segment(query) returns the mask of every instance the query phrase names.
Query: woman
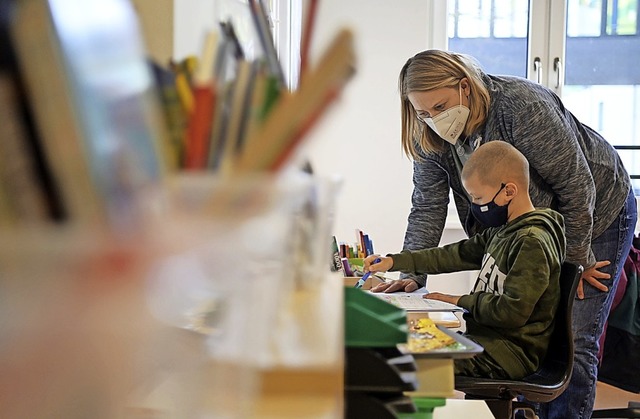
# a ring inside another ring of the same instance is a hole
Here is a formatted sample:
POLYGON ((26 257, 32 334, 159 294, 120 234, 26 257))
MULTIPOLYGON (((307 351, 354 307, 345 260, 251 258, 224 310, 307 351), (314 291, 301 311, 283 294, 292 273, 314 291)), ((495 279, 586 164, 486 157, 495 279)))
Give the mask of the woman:
MULTIPOLYGON (((498 140, 512 144, 529 160, 531 174, 530 194, 534 206, 554 208, 564 216, 567 240, 567 260, 583 265, 585 270, 580 283, 572 317, 576 351, 573 375, 569 388, 558 399, 543 408, 542 417, 589 418, 593 408, 598 361, 598 340, 602 332, 624 261, 629 251, 637 217, 636 204, 629 177, 616 151, 596 132, 579 122, 564 106, 559 98, 548 88, 521 78, 485 74, 470 56, 430 49, 409 59, 400 71, 399 84, 402 105, 402 143, 404 151, 414 162, 412 207, 404 242, 405 249, 415 250, 438 245, 445 223, 450 190, 452 190, 460 221, 469 236, 485 228, 471 214, 470 201, 461 184, 460 171, 466 160, 480 144, 498 140)), ((387 288, 387 292, 398 290, 413 291, 427 281, 423 278, 403 278, 387 288)), ((494 198, 493 203, 505 202, 504 189, 494 198)))

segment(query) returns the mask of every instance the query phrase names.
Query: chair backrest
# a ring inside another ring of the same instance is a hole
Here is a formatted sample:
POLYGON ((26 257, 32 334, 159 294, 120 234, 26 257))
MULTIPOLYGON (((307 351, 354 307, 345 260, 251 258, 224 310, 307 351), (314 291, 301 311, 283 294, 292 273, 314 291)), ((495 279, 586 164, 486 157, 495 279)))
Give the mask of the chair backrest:
POLYGON ((486 398, 510 399, 522 394, 527 400, 534 402, 545 402, 553 400, 565 390, 569 383, 573 369, 574 347, 572 328, 572 313, 574 300, 579 280, 583 271, 582 266, 564 261, 559 279, 561 296, 559 305, 556 314, 556 320, 546 357, 537 371, 521 380, 498 380, 470 377, 456 377, 456 388, 466 394, 486 398))
MULTIPOLYGON (((529 383, 542 385, 546 390, 553 390, 549 396, 555 398, 565 390, 570 381, 574 362, 574 345, 572 329, 572 311, 577 288, 583 269, 581 265, 565 262, 562 266, 561 274, 559 279, 561 296, 559 305, 556 314, 556 320, 546 356, 537 372, 522 380, 529 383)), ((524 394, 527 399, 534 401, 545 401, 543 400, 535 400, 535 396, 524 394)))

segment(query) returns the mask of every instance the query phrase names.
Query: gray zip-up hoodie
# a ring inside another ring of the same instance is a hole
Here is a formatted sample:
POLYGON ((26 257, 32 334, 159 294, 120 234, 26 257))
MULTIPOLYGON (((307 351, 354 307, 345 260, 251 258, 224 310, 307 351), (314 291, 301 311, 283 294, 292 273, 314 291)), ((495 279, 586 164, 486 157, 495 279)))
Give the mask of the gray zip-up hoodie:
MULTIPOLYGON (((589 267, 596 263, 590 248, 591 240, 599 235, 612 223, 624 204, 630 188, 629 177, 617 153, 610 144, 596 132, 579 122, 563 105, 559 98, 550 90, 536 83, 517 77, 484 75, 483 79, 490 93, 490 108, 485 125, 467 140, 473 144, 478 138, 480 144, 496 140, 506 141, 516 147, 529 160, 531 180, 529 191, 534 206, 557 209, 565 218, 567 245, 567 260, 589 267)), ((414 162, 412 205, 403 247, 414 250, 438 246, 446 219, 450 188, 452 191, 460 220, 468 236, 484 229, 471 215, 469 201, 462 186, 452 147, 448 147, 443 153, 427 153, 423 162, 414 162)), ((415 278, 423 286, 427 277, 415 278)))
POLYGON ((466 335, 483 346, 485 350, 505 371, 513 379, 519 379, 537 370, 546 353, 553 328, 554 317, 560 297, 559 280, 562 262, 565 257, 565 240, 562 215, 550 209, 536 210, 520 216, 500 228, 490 228, 465 240, 438 248, 415 251, 404 250, 399 254, 388 255, 393 258, 393 270, 397 271, 433 274, 454 272, 466 270, 480 270, 472 293, 460 297, 458 304, 469 312, 464 314, 466 324, 466 335))

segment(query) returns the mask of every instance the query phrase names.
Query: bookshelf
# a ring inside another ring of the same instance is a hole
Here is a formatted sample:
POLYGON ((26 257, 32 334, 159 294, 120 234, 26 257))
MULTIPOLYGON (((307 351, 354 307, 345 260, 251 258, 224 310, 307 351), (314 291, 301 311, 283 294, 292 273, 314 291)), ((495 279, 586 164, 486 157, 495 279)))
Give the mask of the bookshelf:
MULTIPOLYGON (((148 3, 122 0, 0 0, 2 42, 12 48, 3 51, 0 72, 0 103, 6 110, 0 130, 0 277, 0 333, 14 337, 0 348, 0 417, 147 417, 178 418, 222 414, 226 417, 342 417, 342 278, 330 275, 330 228, 339 183, 305 174, 298 169, 298 151, 311 129, 318 124, 351 76, 355 59, 350 31, 337 31, 334 41, 297 90, 289 91, 271 66, 249 58, 227 79, 214 72, 222 35, 211 36, 213 50, 166 66, 148 59, 167 56, 170 30, 163 29, 157 43, 144 43, 139 24, 149 18, 148 3), (204 132, 208 142, 217 122, 214 108, 225 108, 235 145, 223 137, 227 152, 218 159, 222 168, 209 167, 211 144, 196 149, 197 159, 185 165, 191 132, 204 132), (196 93, 201 86, 210 95, 204 103, 196 93), (194 129, 194 114, 209 120, 194 129), (184 74, 185 90, 179 92, 177 75, 184 74), (194 108, 175 112, 187 102, 194 108), (194 101, 179 101, 186 92, 194 101)), ((159 0, 153 12, 164 16, 156 22, 162 29, 171 24, 164 15, 173 3, 159 0)))

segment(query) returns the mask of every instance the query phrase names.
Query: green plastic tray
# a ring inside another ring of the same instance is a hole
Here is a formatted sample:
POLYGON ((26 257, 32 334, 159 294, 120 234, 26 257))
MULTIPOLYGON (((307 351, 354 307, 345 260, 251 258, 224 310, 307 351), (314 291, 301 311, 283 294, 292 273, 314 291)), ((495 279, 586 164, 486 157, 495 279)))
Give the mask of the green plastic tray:
POLYGON ((405 311, 376 297, 365 291, 351 287, 345 287, 345 347, 393 347, 400 343, 406 343, 408 334, 407 321, 405 311))
POLYGON ((398 419, 432 419, 433 415, 433 412, 436 407, 444 406, 446 403, 446 399, 442 398, 412 398, 412 400, 416 406, 417 412, 413 413, 401 413, 397 414, 398 419))

